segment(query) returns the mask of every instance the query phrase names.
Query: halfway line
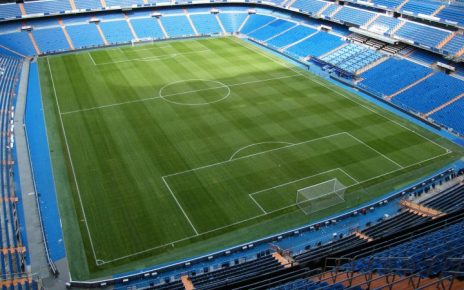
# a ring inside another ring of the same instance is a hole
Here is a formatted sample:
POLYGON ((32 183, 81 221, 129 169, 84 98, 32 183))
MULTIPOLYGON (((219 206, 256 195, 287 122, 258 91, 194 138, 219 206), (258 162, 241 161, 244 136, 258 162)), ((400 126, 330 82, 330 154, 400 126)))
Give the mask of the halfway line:
POLYGON ((279 77, 260 80, 251 81, 239 83, 231 84, 229 85, 225 84, 222 86, 218 86, 204 89, 194 90, 162 96, 159 96, 141 99, 105 105, 94 107, 83 109, 64 112, 60 113, 62 115, 75 114, 73 113, 85 112, 95 110, 112 107, 135 103, 138 103, 153 100, 162 99, 166 97, 180 95, 189 93, 205 91, 210 90, 227 87, 232 87, 251 84, 256 83, 264 82, 281 79, 291 78, 298 77, 302 76, 299 74, 294 74, 292 75, 279 77))

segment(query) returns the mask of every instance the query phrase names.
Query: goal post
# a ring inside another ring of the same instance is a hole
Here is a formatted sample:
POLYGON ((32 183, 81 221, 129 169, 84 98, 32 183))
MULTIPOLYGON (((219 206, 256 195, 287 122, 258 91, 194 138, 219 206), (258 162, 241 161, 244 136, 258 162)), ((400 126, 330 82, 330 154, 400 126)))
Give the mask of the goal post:
POLYGON ((148 44, 152 44, 156 41, 155 40, 154 38, 146 37, 148 38, 132 39, 131 42, 131 46, 136 46, 148 44))
POLYGON ((317 184, 297 190, 296 201, 296 205, 307 215, 314 213, 345 202, 345 192, 347 187, 335 178, 330 180, 317 184))

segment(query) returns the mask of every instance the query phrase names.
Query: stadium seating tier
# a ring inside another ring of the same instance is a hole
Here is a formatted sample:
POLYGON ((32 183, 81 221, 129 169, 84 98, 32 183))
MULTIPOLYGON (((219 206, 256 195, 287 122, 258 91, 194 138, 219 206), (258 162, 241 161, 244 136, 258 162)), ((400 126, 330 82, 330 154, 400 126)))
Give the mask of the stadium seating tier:
POLYGON ((431 73, 431 69, 425 67, 409 61, 391 58, 364 73, 360 76, 364 79, 361 83, 361 85, 378 94, 384 96, 388 96, 431 73))
POLYGON ((161 21, 169 37, 178 37, 194 35, 194 32, 186 16, 184 15, 181 15, 177 16, 165 16, 161 18, 161 21))
POLYGON ((238 32, 239 29, 242 24, 245 20, 248 15, 249 14, 241 13, 221 13, 220 12, 219 17, 226 31, 231 33, 238 32))
POLYGON ((296 25, 295 23, 284 20, 279 20, 272 22, 265 26, 249 34, 248 36, 259 40, 264 41, 281 33, 296 25))
POLYGON ((422 113, 427 113, 443 104, 464 93, 464 81, 450 77, 445 74, 439 72, 403 92, 392 99, 393 103, 410 110, 422 113))
POLYGON ((164 36, 158 22, 153 18, 138 18, 136 19, 131 19, 131 23, 137 35, 140 39, 148 38, 159 39, 164 38, 164 36))
POLYGON ((338 37, 324 32, 320 32, 295 45, 290 47, 287 51, 288 52, 299 57, 305 57, 309 56, 318 57, 346 43, 338 37))
POLYGON ((220 27, 218 22, 216 19, 215 15, 209 13, 207 14, 191 14, 190 17, 193 23, 199 34, 207 35, 210 34, 218 34, 222 32, 221 27, 220 27))

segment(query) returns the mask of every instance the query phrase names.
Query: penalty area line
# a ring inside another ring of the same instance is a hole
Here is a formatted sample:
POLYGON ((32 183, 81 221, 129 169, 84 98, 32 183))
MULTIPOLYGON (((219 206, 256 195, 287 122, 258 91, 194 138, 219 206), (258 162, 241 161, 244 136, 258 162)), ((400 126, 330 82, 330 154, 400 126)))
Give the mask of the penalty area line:
POLYGON ((255 156, 280 150, 296 146, 313 142, 320 140, 321 140, 334 137, 339 135, 346 134, 346 132, 339 132, 333 134, 312 139, 297 143, 293 143, 289 145, 284 146, 277 148, 267 150, 251 154, 233 159, 231 159, 215 163, 202 166, 191 169, 186 170, 179 172, 174 173, 163 176, 165 178, 183 174, 190 172, 207 168, 232 162, 243 159, 249 158, 255 156))
POLYGON ((209 234, 216 231, 225 229, 243 223, 259 218, 263 217, 270 214, 290 208, 295 206, 295 204, 291 204, 291 205, 280 208, 276 210, 264 213, 259 214, 252 217, 229 224, 225 226, 220 227, 200 233, 197 235, 188 236, 184 238, 166 243, 166 244, 154 247, 141 251, 128 255, 120 257, 110 260, 106 261, 105 264, 112 263, 112 262, 128 258, 145 253, 158 249, 184 241, 200 236, 204 235, 209 234))
POLYGON ((252 195, 248 195, 253 201, 261 210, 265 215, 267 213, 265 209, 264 211, 264 209, 255 199, 252 195))
POLYGON ((404 168, 405 167, 401 165, 395 161, 388 157, 384 154, 380 152, 376 149, 372 147, 363 141, 356 137, 351 134, 352 133, 346 132, 349 136, 357 141, 367 147, 381 156, 397 166, 401 169, 402 168, 404 168))
POLYGON ((236 155, 242 151, 253 146, 261 145, 266 144, 281 144, 290 145, 294 144, 294 143, 282 141, 267 141, 263 142, 260 142, 251 144, 243 147, 239 149, 235 152, 232 155, 229 159, 230 161, 233 160, 236 155))
MULTIPOLYGON (((232 39, 233 41, 245 48, 256 53, 261 55, 278 64, 298 74, 307 79, 324 87, 338 95, 352 102, 377 115, 406 130, 424 139, 445 151, 445 153, 452 153, 453 151, 447 148, 433 140, 414 130, 402 124, 398 121, 393 119, 381 111, 370 102, 367 100, 367 104, 360 102, 364 99, 358 96, 356 98, 354 93, 352 98, 350 93, 346 94, 338 90, 344 90, 336 85, 322 83, 319 79, 309 76, 307 71, 304 71, 298 67, 287 62, 279 58, 278 60, 270 56, 264 51, 251 44, 244 41, 236 37, 232 39)), ((396 116, 398 115, 393 112, 389 112, 396 116)))
POLYGON ((90 52, 88 52, 88 56, 89 56, 94 66, 98 66, 97 65, 95 61, 90 52))
MULTIPOLYGON (((230 227, 234 226, 238 224, 242 223, 281 211, 297 206, 297 203, 293 203, 289 205, 272 211, 271 211, 257 215, 256 216, 221 227, 217 228, 204 232, 202 232, 197 235, 188 236, 184 238, 172 241, 165 244, 150 248, 137 252, 110 260, 106 260, 100 265, 106 264, 125 259, 146 253, 155 250, 170 246, 174 247, 175 244, 197 237, 230 227)), ((450 154, 452 152, 448 152, 436 156, 404 167, 405 168, 398 169, 364 180, 355 183, 347 187, 347 189, 358 185, 378 178, 412 167, 421 163, 427 162, 446 155, 450 154)), ((333 171, 338 169, 342 172, 344 170, 340 168, 330 170, 333 171)), ((350 175, 345 172, 346 176, 351 176, 350 175)))

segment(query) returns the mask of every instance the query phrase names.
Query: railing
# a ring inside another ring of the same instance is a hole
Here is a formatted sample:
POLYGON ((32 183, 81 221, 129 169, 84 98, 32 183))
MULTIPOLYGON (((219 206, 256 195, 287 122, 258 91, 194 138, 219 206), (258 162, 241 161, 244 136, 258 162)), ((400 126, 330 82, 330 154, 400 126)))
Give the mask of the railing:
MULTIPOLYGON (((353 261, 365 256, 368 256, 376 252, 382 251, 404 243, 409 242, 415 239, 419 236, 423 236, 436 231, 450 225, 450 219, 445 219, 439 222, 439 226, 435 223, 428 225, 417 230, 409 233, 406 235, 401 236, 392 240, 385 241, 377 245, 368 251, 364 249, 356 251, 351 253, 352 258, 347 258, 353 261)), ((460 214, 457 218, 463 218, 464 214, 460 214)))
MULTIPOLYGON (((358 256, 348 258, 348 257, 327 258, 323 268, 325 273, 330 272, 334 281, 337 277, 338 273, 349 273, 358 271, 369 272, 376 272, 399 273, 402 275, 409 275, 418 274, 428 276, 435 276, 434 267, 439 263, 443 269, 451 267, 460 270, 464 264, 464 258, 447 258, 443 259, 443 255, 447 254, 445 251, 444 253, 418 261, 415 256, 418 254, 405 257, 399 256, 391 256, 385 257, 373 256, 369 257, 367 261, 364 261, 364 266, 361 270, 357 267, 356 263, 360 261, 358 256), (402 265, 407 265, 407 267, 398 269, 396 266, 400 260, 402 265), (376 267, 373 265, 379 265, 379 261, 382 267, 376 267), (456 266, 456 261, 458 262, 458 266, 456 266)), ((456 276, 464 273, 456 271, 442 271, 441 275, 452 275, 456 276)), ((448 243, 437 245, 433 248, 448 247, 448 243)), ((378 249, 374 252, 381 252, 383 249, 378 249)), ((372 251, 368 251, 366 255, 372 254, 372 251)), ((464 244, 459 248, 464 249, 464 244)), ((428 251, 434 249, 432 248, 427 250, 428 251)))
MULTIPOLYGON (((31 175, 33 183, 34 192, 36 193, 35 195, 36 207, 37 205, 40 226, 42 237, 43 239, 47 262, 50 268, 51 272, 55 277, 59 275, 58 269, 55 264, 51 258, 49 250, 48 241, 45 232, 44 224, 41 211, 40 204, 39 195, 37 189, 34 171, 34 169, 31 158, 31 154, 29 146, 29 141, 27 131, 27 127, 25 119, 25 113, 22 122, 24 124, 23 128, 25 135, 26 145, 28 152, 29 162, 31 170, 31 175)), ((26 107, 27 105, 27 98, 26 100, 26 107)))
POLYGON ((47 262, 49 265, 51 273, 56 277, 60 274, 55 264, 51 258, 49 250, 48 241, 48 240, 45 233, 44 224, 41 211, 39 198, 39 194, 37 194, 37 190, 35 178, 34 174, 34 170, 32 165, 32 161, 30 155, 29 143, 28 138, 26 123, 24 121, 24 125, 23 129, 25 133, 28 153, 29 157, 29 161, 31 169, 31 173, 33 184, 35 195, 35 199, 38 211, 39 220, 42 237, 44 242, 44 246, 46 255, 47 262))
MULTIPOLYGON (((432 289, 431 286, 441 286, 435 289, 453 289, 454 279, 460 275, 464 274, 463 272, 455 272, 451 271, 442 273, 434 280, 430 281, 424 278, 423 274, 413 268, 385 267, 370 267, 367 271, 357 272, 351 270, 341 269, 337 266, 325 266, 320 274, 311 277, 311 280, 316 281, 321 281, 330 282, 332 284, 338 283, 342 284, 346 287, 363 286, 367 286, 367 289, 371 289, 372 284, 385 280, 383 287, 388 287, 392 290, 394 286, 406 281, 416 290, 423 289, 432 289), (360 277, 364 280, 354 285, 354 281, 359 280, 360 277)), ((376 285, 376 289, 380 285, 376 285)))
MULTIPOLYGON (((167 2, 160 3, 138 4, 134 6, 127 7, 125 6, 122 7, 118 6, 108 7, 104 8, 102 7, 95 9, 85 9, 73 10, 71 14, 79 14, 92 12, 111 11, 120 11, 128 8, 133 9, 140 9, 152 7, 168 7, 173 5, 170 1, 165 1, 167 2)), ((255 0, 247 1, 246 2, 234 0, 226 0, 225 3, 248 4, 258 4, 267 7, 280 9, 309 16, 315 18, 311 13, 299 10, 297 12, 293 9, 288 9, 281 5, 271 2, 255 0)), ((41 18, 65 14, 69 14, 71 11, 63 12, 58 12, 56 13, 49 13, 41 15, 39 14, 34 14, 32 18, 41 18)), ((385 11, 389 11, 392 9, 377 7, 372 11, 372 7, 368 7, 364 5, 356 5, 361 6, 364 11, 373 12, 378 12, 377 10, 381 9, 385 11)), ((17 15, 19 16, 9 19, 0 19, 0 21, 8 21, 20 18, 31 18, 30 15, 17 15)), ((420 16, 404 14, 405 17, 412 17, 419 20, 417 22, 425 21, 420 16)), ((437 23, 436 26, 442 25, 445 22, 426 18, 428 19, 425 20, 437 23)), ((185 1, 186 2, 176 3, 176 5, 198 5, 185 1)), ((328 20, 335 23, 342 23, 334 18, 327 19, 328 20)), ((446 22, 447 25, 451 25, 461 29, 460 25, 446 22)), ((434 48, 425 48, 431 51, 438 53, 442 53, 434 48)), ((213 3, 222 4, 223 2, 216 0, 209 3, 213 3)), ((406 41, 404 42, 408 43, 410 42, 406 41)))

